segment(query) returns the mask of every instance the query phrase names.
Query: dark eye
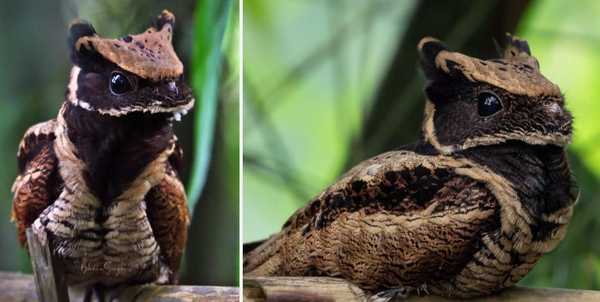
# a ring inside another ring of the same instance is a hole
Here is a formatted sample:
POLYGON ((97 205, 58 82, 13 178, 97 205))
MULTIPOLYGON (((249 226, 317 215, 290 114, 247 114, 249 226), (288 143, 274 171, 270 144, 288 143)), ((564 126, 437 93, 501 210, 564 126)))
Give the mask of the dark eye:
POLYGON ((128 91, 131 87, 130 83, 128 79, 125 74, 118 72, 114 72, 111 74, 110 85, 110 89, 113 94, 118 95, 122 94, 128 91))
POLYGON ((486 117, 490 116, 502 110, 503 108, 502 102, 500 100, 497 96, 491 93, 487 92, 483 92, 478 95, 478 99, 477 110, 479 116, 486 117))

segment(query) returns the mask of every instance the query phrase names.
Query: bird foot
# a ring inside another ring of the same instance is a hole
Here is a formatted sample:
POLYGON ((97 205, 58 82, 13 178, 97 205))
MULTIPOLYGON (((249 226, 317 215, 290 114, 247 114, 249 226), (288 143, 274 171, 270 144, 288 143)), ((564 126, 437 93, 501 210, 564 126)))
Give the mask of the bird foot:
POLYGON ((409 294, 407 290, 403 288, 396 288, 394 289, 386 290, 378 292, 370 297, 368 300, 370 302, 387 302, 397 297, 398 298, 403 299, 408 298, 409 294))

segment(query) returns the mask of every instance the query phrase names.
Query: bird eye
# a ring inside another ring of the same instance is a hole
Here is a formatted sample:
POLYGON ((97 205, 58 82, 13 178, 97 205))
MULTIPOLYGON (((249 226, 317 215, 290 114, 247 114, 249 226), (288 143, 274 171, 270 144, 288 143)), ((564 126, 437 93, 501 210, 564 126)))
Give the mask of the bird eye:
POLYGON ((502 102, 500 100, 497 96, 491 93, 487 92, 483 92, 478 95, 478 99, 477 111, 479 116, 483 117, 487 117, 492 115, 502 110, 503 108, 502 102))
POLYGON ((111 74, 110 83, 110 89, 113 94, 118 95, 124 94, 126 92, 131 88, 131 85, 126 75, 122 73, 118 72, 114 72, 111 74))

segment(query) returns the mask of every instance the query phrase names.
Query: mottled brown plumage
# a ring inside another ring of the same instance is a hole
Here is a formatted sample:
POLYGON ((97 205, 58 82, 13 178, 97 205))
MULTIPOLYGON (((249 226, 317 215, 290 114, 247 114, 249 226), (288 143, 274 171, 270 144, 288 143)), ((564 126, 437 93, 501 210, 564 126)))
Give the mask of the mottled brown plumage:
POLYGON ((384 298, 421 290, 440 295, 466 298, 489 294, 512 286, 531 270, 541 255, 552 250, 564 236, 577 197, 564 150, 571 138, 571 115, 564 107, 563 97, 558 88, 539 73, 539 66, 525 41, 509 35, 510 48, 501 60, 481 60, 447 50, 441 41, 426 37, 418 44, 422 68, 428 80, 425 92, 427 97, 421 139, 415 144, 371 158, 351 169, 332 185, 293 214, 278 233, 261 243, 248 246, 244 259, 244 272, 249 275, 309 276, 322 275, 343 277, 384 298))
POLYGON ((14 196, 12 218, 16 222, 20 244, 26 246, 25 228, 31 227, 42 243, 49 244, 63 262, 67 285, 110 289, 122 285, 151 282, 177 284, 179 264, 186 241, 189 216, 184 188, 177 171, 181 168, 182 154, 171 124, 192 108, 194 101, 190 88, 181 80, 183 68, 171 45, 174 16, 166 10, 156 19, 156 25, 141 34, 112 40, 99 38, 91 24, 81 20, 74 21, 70 27, 69 45, 73 67, 67 91, 67 99, 54 120, 32 126, 26 133, 19 147, 18 158, 20 174, 13 185, 14 196))
POLYGON ((58 175, 58 162, 53 147, 53 143, 56 137, 54 132, 56 128, 56 121, 53 120, 32 126, 26 133, 20 144, 18 154, 18 162, 20 174, 15 181, 13 185, 12 190, 15 194, 11 216, 11 220, 16 221, 19 242, 22 246, 26 245, 27 240, 25 231, 39 216, 46 207, 59 195, 60 187, 60 181, 58 175))
POLYGON ((181 165, 182 157, 182 153, 177 143, 174 151, 166 164, 165 176, 157 185, 150 189, 145 199, 147 208, 147 213, 154 236, 161 249, 165 263, 173 273, 170 276, 170 284, 178 284, 178 274, 180 263, 187 237, 187 228, 190 222, 189 217, 189 210, 187 204, 184 186, 179 179, 177 171, 181 165))

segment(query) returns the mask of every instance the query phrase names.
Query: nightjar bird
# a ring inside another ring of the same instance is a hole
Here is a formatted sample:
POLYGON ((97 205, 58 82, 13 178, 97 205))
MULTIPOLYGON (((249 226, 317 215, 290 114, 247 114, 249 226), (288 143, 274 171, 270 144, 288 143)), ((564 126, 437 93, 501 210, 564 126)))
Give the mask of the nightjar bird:
POLYGON ((572 135, 572 119, 559 88, 541 74, 538 62, 531 54, 527 41, 507 34, 510 46, 502 59, 484 60, 449 51, 443 43, 429 36, 418 43, 421 67, 427 79, 425 109, 420 140, 411 145, 373 157, 357 165, 291 216, 280 231, 263 242, 247 245, 243 266, 246 275, 293 276, 331 276, 345 278, 381 298, 421 291, 444 296, 466 298, 489 294, 512 286, 528 273, 543 254, 552 251, 564 237, 577 197, 577 189, 571 175, 565 151, 572 135))
POLYGON ((182 160, 182 153, 171 124, 194 106, 193 92, 182 80, 183 67, 171 44, 175 19, 166 9, 145 32, 137 35, 129 35, 116 39, 104 39, 99 37, 90 23, 78 19, 70 23, 68 45, 73 65, 64 103, 55 119, 32 126, 25 134, 18 151, 18 165, 20 173, 13 186, 12 220, 16 222, 19 241, 22 246, 27 246, 26 228, 30 227, 43 244, 48 244, 63 262, 67 285, 91 288, 117 289, 120 285, 150 282, 176 284, 178 280, 180 261, 187 238, 187 230, 190 218, 184 188, 178 174, 182 160), (110 269, 119 269, 119 273, 111 273, 110 269))

